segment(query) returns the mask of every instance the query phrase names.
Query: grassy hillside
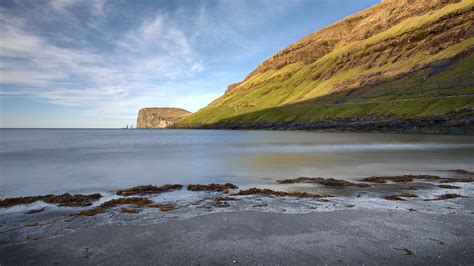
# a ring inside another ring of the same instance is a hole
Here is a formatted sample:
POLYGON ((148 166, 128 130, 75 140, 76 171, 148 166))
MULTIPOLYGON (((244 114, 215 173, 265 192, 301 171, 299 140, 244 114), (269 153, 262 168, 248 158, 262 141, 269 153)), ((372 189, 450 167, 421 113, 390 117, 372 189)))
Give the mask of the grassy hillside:
POLYGON ((381 3, 309 35, 280 51, 262 63, 240 83, 230 85, 225 94, 196 113, 178 121, 178 127, 217 127, 247 125, 272 125, 280 123, 299 123, 308 124, 347 119, 354 120, 370 117, 401 119, 414 119, 456 114, 458 118, 464 115, 471 115, 474 107, 474 22, 474 0, 456 1, 398 1, 390 0, 381 3))

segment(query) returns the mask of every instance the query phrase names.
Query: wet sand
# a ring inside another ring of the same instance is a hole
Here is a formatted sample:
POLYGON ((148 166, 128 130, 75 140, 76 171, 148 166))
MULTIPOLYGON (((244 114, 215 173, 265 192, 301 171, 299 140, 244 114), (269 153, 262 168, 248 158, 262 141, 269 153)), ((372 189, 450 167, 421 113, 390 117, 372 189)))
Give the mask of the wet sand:
POLYGON ((143 264, 187 265, 192 264, 282 264, 286 265, 303 264, 360 264, 377 265, 384 264, 465 265, 474 263, 472 247, 474 240, 474 184, 469 171, 459 172, 460 178, 426 175, 409 175, 385 177, 370 177, 367 183, 333 179, 303 177, 276 182, 275 189, 240 188, 233 184, 209 184, 173 185, 154 186, 150 185, 134 187, 107 194, 75 195, 67 194, 12 198, 0 201, 0 265, 37 264, 104 264, 108 265, 143 264))
POLYGON ((129 264, 272 264, 366 264, 373 265, 388 264, 465 265, 474 263, 474 253, 471 248, 474 241, 474 213, 471 199, 464 199, 461 204, 471 212, 462 213, 438 214, 409 211, 339 210, 327 212, 315 212, 303 214, 290 214, 252 211, 236 212, 212 213, 187 219, 148 225, 105 225, 83 228, 72 233, 47 239, 41 239, 0 247, 0 265, 37 264, 104 264, 108 265, 129 264))

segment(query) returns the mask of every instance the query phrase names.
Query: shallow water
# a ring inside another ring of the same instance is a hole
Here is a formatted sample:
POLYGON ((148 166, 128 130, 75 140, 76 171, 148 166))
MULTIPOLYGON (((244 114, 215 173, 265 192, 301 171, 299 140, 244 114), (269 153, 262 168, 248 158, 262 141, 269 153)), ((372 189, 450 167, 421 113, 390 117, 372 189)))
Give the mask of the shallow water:
POLYGON ((438 188, 439 180, 416 180, 412 182, 373 184, 369 187, 334 187, 315 184, 277 184, 276 179, 304 176, 332 177, 353 180, 372 175, 429 174, 451 177, 459 175, 448 169, 464 169, 473 171, 474 137, 301 132, 181 130, 43 130, 9 129, 0 131, 0 198, 53 193, 100 193, 104 196, 90 207, 62 207, 40 201, 0 209, 0 247, 25 242, 67 234, 83 228, 108 224, 150 224, 185 219, 213 212, 258 211, 285 213, 321 212, 350 209, 390 212, 413 212, 473 215, 474 183, 454 183, 459 189, 438 188), (111 208, 100 214, 90 217, 76 216, 80 211, 95 207, 117 196, 115 190, 136 185, 175 183, 187 183, 232 182, 243 188, 256 186, 278 190, 303 191, 330 197, 322 198, 270 197, 261 195, 241 196, 233 195, 237 190, 226 192, 192 192, 185 189, 160 194, 140 195, 156 203, 170 204, 175 208, 168 212, 149 206, 122 205, 111 208), (385 196, 404 192, 416 193, 417 197, 399 201, 385 200, 385 196), (463 197, 442 201, 431 201, 438 196, 447 193, 458 193, 463 197), (139 213, 131 214, 124 212, 123 207, 135 207, 139 213), (218 197, 228 198, 227 202, 215 204, 218 197))
POLYGON ((374 175, 389 175, 413 173, 444 174, 438 170, 457 169, 474 170, 474 136, 449 136, 382 134, 336 133, 278 131, 183 130, 61 129, 0 129, 0 198, 18 196, 68 192, 75 193, 103 192, 143 184, 233 182, 242 187, 272 187, 277 179, 304 176, 316 176, 352 179, 374 175))

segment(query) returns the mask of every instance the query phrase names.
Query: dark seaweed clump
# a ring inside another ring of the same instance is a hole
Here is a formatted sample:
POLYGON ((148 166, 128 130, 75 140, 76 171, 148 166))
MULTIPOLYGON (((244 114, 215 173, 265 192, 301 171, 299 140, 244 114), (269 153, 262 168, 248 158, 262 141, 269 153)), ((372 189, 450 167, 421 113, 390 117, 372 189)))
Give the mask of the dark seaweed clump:
POLYGON ((191 184, 187 186, 187 189, 190 191, 225 191, 231 189, 238 189, 238 186, 235 185, 231 183, 219 184, 212 183, 210 184, 205 185, 201 184, 191 184))
POLYGON ((78 194, 73 195, 68 193, 58 195, 52 195, 54 194, 47 195, 33 196, 10 198, 0 200, 0 207, 8 207, 25 204, 30 204, 37 201, 43 201, 47 203, 55 204, 61 207, 84 207, 92 205, 92 203, 100 199, 102 195, 98 193, 88 195, 78 194))
POLYGON ((435 180, 442 179, 438 176, 430 175, 413 175, 409 174, 411 175, 388 176, 373 176, 364 178, 359 181, 365 182, 378 183, 386 183, 387 181, 400 182, 410 182, 414 180, 414 179, 431 180, 435 180))
POLYGON ((224 197, 220 196, 216 198, 215 198, 212 204, 213 206, 218 207, 226 207, 230 206, 229 202, 227 201, 237 201, 238 199, 230 197, 224 197))
POLYGON ((459 194, 452 193, 448 193, 446 194, 438 195, 437 197, 433 199, 428 199, 424 201, 428 201, 445 200, 457 198, 460 198, 465 197, 459 194))
POLYGON ((139 208, 129 208, 123 207, 122 210, 123 214, 124 213, 136 214, 140 212, 142 210, 139 208))
POLYGON ((412 198, 419 197, 415 194, 411 193, 405 193, 396 195, 391 195, 384 197, 384 198, 388 200, 399 201, 404 201, 405 199, 403 198, 412 198))
POLYGON ((168 192, 170 191, 183 189, 182 188, 183 186, 179 184, 167 184, 159 187, 152 185, 147 185, 134 187, 122 190, 120 190, 115 194, 119 195, 126 196, 141 194, 152 194, 168 192))
POLYGON ((158 208, 163 212, 167 212, 175 209, 175 207, 171 204, 166 203, 162 204, 156 203, 154 203, 147 206, 148 207, 154 208, 158 208))
POLYGON ((277 191, 269 189, 250 188, 250 189, 245 190, 241 190, 237 193, 233 195, 256 195, 277 196, 285 196, 301 198, 315 198, 328 197, 315 194, 311 194, 306 192, 291 192, 277 191))
POLYGON ((369 184, 361 183, 355 183, 344 180, 331 178, 311 177, 300 177, 298 178, 290 179, 278 180, 277 182, 282 184, 303 183, 314 183, 323 185, 328 186, 347 186, 366 187, 370 187, 370 185, 369 184))
POLYGON ((144 198, 135 197, 132 197, 128 198, 124 198, 112 199, 103 203, 98 206, 91 209, 85 210, 78 213, 73 216, 93 216, 102 213, 106 212, 108 209, 121 205, 147 206, 154 203, 154 202, 148 199, 144 198))
POLYGON ((172 204, 164 203, 156 203, 146 198, 134 197, 125 198, 113 199, 103 203, 97 207, 87 210, 81 212, 73 215, 77 217, 82 216, 93 216, 105 212, 109 209, 117 206, 124 205, 132 205, 135 207, 125 208, 127 207, 122 208, 122 212, 127 213, 137 213, 142 210, 138 207, 158 208, 161 212, 166 212, 174 210, 176 208, 172 204))
POLYGON ((41 208, 33 209, 29 210, 26 214, 33 214, 37 213, 42 212, 47 208, 43 207, 41 208))
POLYGON ((445 184, 441 184, 439 185, 438 186, 438 187, 446 189, 460 189, 460 187, 458 186, 451 185, 445 184))
POLYGON ((372 177, 367 177, 360 180, 364 182, 379 183, 386 183, 386 179, 384 177, 376 176, 370 176, 372 177))

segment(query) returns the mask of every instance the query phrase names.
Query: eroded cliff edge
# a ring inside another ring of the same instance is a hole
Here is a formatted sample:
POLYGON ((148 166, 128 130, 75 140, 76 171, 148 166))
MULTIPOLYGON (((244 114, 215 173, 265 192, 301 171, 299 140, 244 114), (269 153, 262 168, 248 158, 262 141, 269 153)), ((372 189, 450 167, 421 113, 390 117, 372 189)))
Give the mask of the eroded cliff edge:
POLYGON ((143 108, 139 110, 136 128, 165 128, 174 125, 177 120, 191 114, 191 112, 180 108, 158 107, 154 107, 150 108, 143 108))

